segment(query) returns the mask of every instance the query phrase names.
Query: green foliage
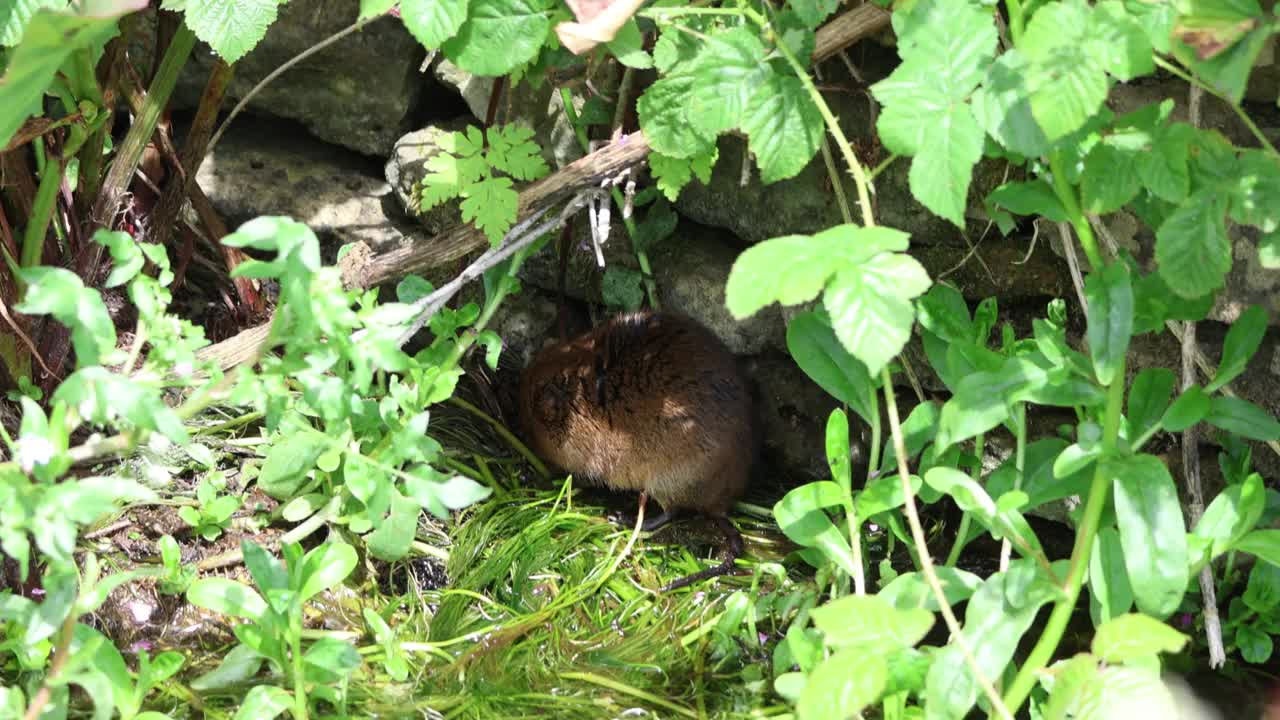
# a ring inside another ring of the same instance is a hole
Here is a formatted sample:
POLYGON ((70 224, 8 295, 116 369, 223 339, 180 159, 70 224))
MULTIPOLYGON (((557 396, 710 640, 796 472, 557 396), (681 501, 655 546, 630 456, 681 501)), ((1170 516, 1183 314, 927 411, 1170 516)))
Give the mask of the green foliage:
POLYGON ((440 141, 440 152, 427 159, 427 172, 415 187, 415 194, 420 210, 424 212, 452 199, 461 198, 462 219, 481 229, 496 247, 516 219, 518 194, 511 180, 530 181, 544 176, 549 171, 536 144, 532 142, 533 130, 520 126, 502 126, 483 131, 471 126, 464 132, 452 132, 440 141), (511 177, 499 176, 496 172, 505 173, 511 177))
POLYGON ((206 541, 214 541, 228 528, 231 517, 241 506, 241 499, 234 495, 217 495, 219 489, 210 478, 204 478, 197 487, 196 496, 197 506, 182 506, 178 512, 181 519, 206 541))
POLYGON ((283 564, 257 545, 246 541, 242 546, 244 561, 259 591, 225 578, 198 579, 187 591, 187 599, 194 605, 247 621, 234 628, 240 645, 230 653, 215 673, 234 664, 247 680, 264 662, 269 663, 276 674, 289 674, 293 694, 278 688, 260 691, 256 697, 247 697, 239 712, 246 717, 273 717, 292 705, 295 717, 306 717, 308 684, 320 684, 333 691, 320 696, 340 701, 342 683, 362 662, 354 646, 333 638, 321 638, 302 651, 302 616, 304 604, 314 596, 341 583, 357 565, 355 548, 340 542, 325 543, 304 554, 297 544, 285 546, 283 564))

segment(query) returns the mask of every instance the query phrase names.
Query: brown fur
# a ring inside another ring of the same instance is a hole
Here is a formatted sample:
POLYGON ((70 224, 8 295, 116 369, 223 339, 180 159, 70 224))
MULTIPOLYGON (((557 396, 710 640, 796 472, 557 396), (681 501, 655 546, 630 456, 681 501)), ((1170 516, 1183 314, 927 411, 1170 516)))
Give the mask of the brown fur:
POLYGON ((520 390, 520 418, 526 435, 535 453, 579 478, 618 490, 642 491, 662 505, 664 511, 694 510, 712 517, 730 536, 730 556, 742 542, 725 516, 744 490, 756 451, 750 392, 730 351, 711 332, 691 319, 667 313, 638 312, 619 316, 574 339, 545 348, 523 373, 520 390))

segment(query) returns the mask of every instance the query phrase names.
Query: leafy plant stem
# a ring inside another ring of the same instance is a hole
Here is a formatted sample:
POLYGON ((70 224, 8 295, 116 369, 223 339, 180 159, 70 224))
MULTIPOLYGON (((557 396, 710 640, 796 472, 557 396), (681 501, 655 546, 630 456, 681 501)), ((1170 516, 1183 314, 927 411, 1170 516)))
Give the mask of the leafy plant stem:
POLYGON ((852 215, 839 173, 835 165, 826 135, 824 133, 820 147, 825 166, 842 215, 847 223, 851 221, 852 215))
POLYGON ((51 157, 44 167, 32 206, 31 214, 24 234, 20 262, 23 268, 29 268, 39 264, 62 176, 62 165, 51 157))
MULTIPOLYGON (((1021 491, 1024 477, 1026 442, 1026 426, 1025 403, 1015 403, 1014 417, 1016 436, 1014 489, 1021 491)), ((1012 547, 1011 539, 1007 537, 1002 542, 1000 560, 1000 571, 1007 570, 1012 547)))
POLYGON ((1020 0, 1006 0, 1005 4, 1009 17, 1009 28, 1011 39, 1015 46, 1019 44, 1025 22, 1022 5, 1020 0))
POLYGON ((597 674, 586 672, 562 672, 559 677, 585 682, 638 698, 686 717, 699 717, 693 711, 653 694, 597 674))
MULTIPOLYGON (((803 66, 785 42, 778 40, 774 44, 777 51, 784 57, 795 73, 822 116, 829 131, 835 139, 842 156, 853 175, 858 192, 860 208, 864 227, 875 226, 869 191, 869 181, 865 172, 853 151, 852 147, 827 103, 803 66)), ((767 28, 767 19, 753 10, 744 7, 743 13, 762 29, 767 28)))
POLYGON ((877 177, 901 156, 895 154, 891 154, 883 160, 874 168, 868 173, 868 179, 873 180, 877 177))
POLYGON ((952 639, 960 649, 966 664, 986 696, 995 714, 1006 720, 1013 720, 1013 715, 993 685, 980 668, 958 621, 946 597, 928 549, 926 537, 917 510, 907 462, 907 454, 893 390, 892 378, 887 365, 881 370, 882 380, 899 475, 903 487, 904 509, 916 548, 921 569, 936 598, 952 639))
POLYGON ((70 646, 72 642, 76 620, 75 612, 69 612, 62 624, 57 645, 54 650, 48 673, 43 684, 33 697, 23 720, 35 720, 41 716, 52 695, 52 686, 50 681, 57 680, 70 657, 70 646))
POLYGON ((297 720, 307 720, 308 714, 307 699, 305 689, 305 677, 302 650, 302 624, 301 619, 302 609, 300 603, 290 610, 290 633, 293 694, 294 704, 293 717, 297 720))
MULTIPOLYGON (((969 512, 963 512, 955 541, 945 563, 948 566, 954 566, 967 542, 971 520, 969 512)), ((977 460, 971 476, 976 483, 980 483, 982 470, 982 460, 985 449, 985 433, 979 433, 974 442, 974 452, 977 460)))
POLYGON ((870 410, 870 417, 871 433, 868 469, 868 481, 874 478, 878 471, 880 464, 881 447, 883 431, 879 409, 878 394, 871 391, 868 395, 870 410))
MULTIPOLYGON (((1064 590, 1065 595, 1057 600, 1038 641, 1006 692, 1004 700, 1006 705, 1015 711, 1025 702, 1037 681, 1036 674, 1045 667, 1056 650, 1077 603, 1088 567, 1093 544, 1099 529, 1100 520, 1111 486, 1111 479, 1104 470, 1104 463, 1097 462, 1080 527, 1077 533, 1064 590)), ((1125 363, 1122 356, 1112 384, 1108 387, 1108 400, 1104 420, 1101 457, 1106 458, 1116 450, 1124 398, 1125 363)))
POLYGON ((1091 228, 1081 209, 1077 194, 1066 179, 1064 163, 1060 155, 1055 152, 1050 158, 1050 165, 1055 193, 1064 206, 1089 261, 1091 270, 1100 270, 1105 264, 1091 228))
POLYGON ((1260 144, 1273 156, 1280 157, 1280 153, 1274 146, 1257 125, 1239 105, 1230 101, 1209 85, 1203 82, 1196 76, 1187 72, 1157 55, 1153 55, 1153 59, 1158 67, 1194 86, 1213 95, 1231 107, 1242 122, 1260 144))
POLYGON ((147 329, 144 320, 139 319, 137 325, 135 335, 126 361, 122 367, 123 372, 131 375, 134 370, 143 345, 146 341, 147 333, 147 329))
MULTIPOLYGON (((654 280, 646 250, 641 244, 636 242, 637 230, 634 220, 624 213, 622 219, 631 246, 639 264, 650 306, 656 310, 660 308, 656 284, 654 280)), ((567 87, 561 87, 560 92, 564 111, 584 153, 590 152, 590 143, 585 130, 579 123, 579 118, 573 106, 571 93, 567 87)), ((611 187, 611 198, 621 214, 625 209, 625 199, 618 187, 611 187)))

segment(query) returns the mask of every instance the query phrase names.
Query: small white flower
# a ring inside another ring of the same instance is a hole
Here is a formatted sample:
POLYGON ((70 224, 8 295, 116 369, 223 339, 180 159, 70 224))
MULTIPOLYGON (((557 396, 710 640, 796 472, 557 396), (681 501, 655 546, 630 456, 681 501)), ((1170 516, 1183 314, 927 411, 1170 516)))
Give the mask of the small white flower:
POLYGON ((174 374, 183 379, 190 377, 194 371, 193 364, 189 361, 183 361, 176 364, 173 369, 174 374))
POLYGON ((45 465, 51 460, 54 453, 54 446, 44 436, 30 435, 19 437, 17 442, 16 457, 24 472, 30 473, 38 465, 45 465))

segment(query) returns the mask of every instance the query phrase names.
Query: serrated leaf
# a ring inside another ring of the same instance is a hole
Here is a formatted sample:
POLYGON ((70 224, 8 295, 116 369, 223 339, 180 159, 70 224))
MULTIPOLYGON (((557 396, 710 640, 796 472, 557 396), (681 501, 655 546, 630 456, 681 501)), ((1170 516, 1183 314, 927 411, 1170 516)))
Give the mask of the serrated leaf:
POLYGON ((1136 197, 1143 186, 1133 157, 1134 153, 1123 152, 1104 142, 1095 145, 1086 158, 1081 181, 1081 201, 1085 212, 1099 215, 1111 213, 1123 207, 1136 197))
POLYGON ((1260 306, 1254 305, 1247 308, 1231 325, 1224 340, 1221 358, 1213 379, 1204 390, 1211 393, 1225 385, 1243 372, 1249 360, 1256 352, 1267 329, 1268 319, 1266 311, 1260 306))
POLYGON ((848 224, 834 227, 811 236, 793 235, 771 239, 755 245, 739 254, 731 270, 725 289, 726 305, 735 318, 742 319, 775 302, 785 305, 795 305, 815 299, 834 274, 848 267, 855 267, 880 253, 906 250, 908 236, 900 231, 884 227, 864 228, 848 224))
POLYGON ((1096 377, 1101 384, 1110 386, 1123 364, 1132 334, 1133 322, 1133 296, 1128 266, 1120 261, 1090 274, 1085 283, 1085 292, 1088 302, 1087 339, 1096 377))
POLYGON ((1019 47, 1030 62, 1027 75, 1032 113, 1048 140, 1057 140, 1081 128, 1101 107, 1106 98, 1110 83, 1099 59, 1089 52, 1091 11, 1087 4, 1079 0, 1049 4, 1037 10, 1024 30, 1019 47))
POLYGON ((1150 147, 1136 155, 1137 170, 1144 186, 1158 197, 1172 203, 1180 203, 1186 198, 1190 190, 1190 176, 1188 167, 1189 145, 1196 132, 1194 128, 1184 123, 1176 123, 1160 130, 1156 134, 1150 147))
POLYGON ((839 7, 839 0, 791 0, 788 4, 800 19, 810 28, 816 28, 839 7))
POLYGON ((744 110, 741 127, 748 136, 748 148, 755 157, 761 172, 761 182, 766 185, 795 176, 808 165, 817 152, 824 129, 821 115, 797 77, 775 71, 768 74, 755 86, 744 110))
POLYGON ((1163 462, 1150 454, 1103 460, 1103 472, 1113 480, 1116 513, 1127 570, 1138 608, 1153 617, 1165 618, 1176 609, 1185 591, 1189 577, 1186 529, 1174 482, 1163 462))
POLYGON ((470 186, 460 207, 464 222, 471 222, 486 235, 493 247, 499 245, 506 233, 514 223, 517 217, 518 195, 511 180, 504 177, 496 177, 486 179, 470 186))
POLYGON ((1272 156, 1260 150, 1247 149, 1240 153, 1238 167, 1238 177, 1232 189, 1230 216, 1236 222, 1255 226, 1264 233, 1272 233, 1280 228, 1280 163, 1272 156))
POLYGON ((250 51, 265 37, 266 31, 276 20, 279 0, 204 0, 200 2, 190 3, 185 13, 185 23, 199 39, 207 44, 229 64, 233 64, 250 51))
POLYGON ((468 15, 468 0, 400 0, 400 16, 406 28, 428 50, 436 50, 447 40, 455 35, 462 26, 468 15))
POLYGON ((715 147, 715 136, 702 133, 690 120, 688 98, 695 84, 695 76, 685 73, 662 78, 651 85, 637 101, 637 113, 646 137, 654 151, 674 158, 687 158, 698 154, 711 152, 715 147))
POLYGON ((910 301, 927 290, 931 282, 926 271, 914 258, 902 253, 881 253, 854 267, 847 268, 837 273, 824 296, 824 304, 830 315, 835 333, 845 347, 866 366, 869 373, 874 376, 905 347, 914 323, 914 307, 910 301))
POLYGON ((455 35, 443 43, 442 48, 446 56, 463 70, 477 75, 494 77, 504 75, 532 60, 542 46, 551 27, 549 8, 543 0, 470 0, 467 21, 455 35))
POLYGON ((1241 103, 1249 73, 1272 30, 1256 0, 1235 0, 1230 2, 1194 2, 1180 13, 1174 28, 1171 49, 1174 55, 1235 104, 1241 103))
POLYGON ((1231 268, 1232 250, 1225 226, 1226 200, 1212 190, 1203 190, 1193 195, 1168 217, 1157 231, 1155 254, 1161 276, 1172 290, 1183 297, 1192 298, 1204 295, 1222 287, 1226 274, 1231 268))
POLYGON ((1030 62, 1015 48, 1002 53, 991 65, 982 87, 975 92, 972 101, 974 117, 987 133, 1010 151, 1028 157, 1038 157, 1047 153, 1050 144, 1033 115, 1030 102, 1031 90, 1027 83, 1030 62))
POLYGON ((491 165, 519 180, 528 181, 539 179, 548 173, 549 169, 534 139, 533 129, 517 125, 509 125, 490 129, 488 133, 490 145, 486 157, 491 165))
POLYGON ((963 228, 965 204, 973 167, 981 157, 983 134, 966 101, 981 79, 994 54, 997 36, 990 14, 967 2, 918 2, 901 24, 900 49, 905 61, 886 79, 872 86, 872 92, 884 106, 876 125, 880 135, 889 150, 913 157, 909 178, 911 193, 934 213, 963 228))
POLYGON ((1140 22, 1131 15, 1122 3, 1115 0, 1105 0, 1096 4, 1090 14, 1089 41, 1087 51, 1099 59, 1103 68, 1117 79, 1127 82, 1137 77, 1151 74, 1155 68, 1151 43, 1140 22))

